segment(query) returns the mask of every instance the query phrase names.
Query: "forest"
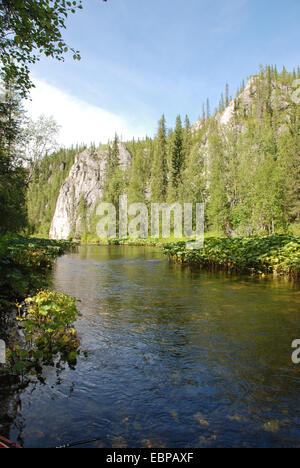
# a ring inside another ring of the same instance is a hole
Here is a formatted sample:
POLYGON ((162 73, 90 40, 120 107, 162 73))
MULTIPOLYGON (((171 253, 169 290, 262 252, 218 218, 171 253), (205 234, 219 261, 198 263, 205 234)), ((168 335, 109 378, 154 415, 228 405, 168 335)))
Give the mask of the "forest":
MULTIPOLYGON (((293 84, 300 76, 300 71, 289 72, 284 68, 279 72, 276 67, 268 66, 250 78, 247 85, 243 83, 233 99, 229 95, 227 84, 218 109, 211 115, 208 102, 203 109, 201 118, 192 125, 187 115, 184 120, 178 115, 174 128, 169 128, 164 115, 159 119, 156 137, 124 143, 132 157, 129 171, 121 171, 118 153, 118 136, 105 146, 106 169, 101 200, 118 204, 119 195, 127 193, 129 202, 159 203, 164 202, 170 203, 179 202, 205 203, 205 229, 207 233, 228 237, 279 234, 299 234, 300 208, 300 114, 299 105, 293 101, 293 84)), ((61 185, 74 161, 75 154, 85 148, 61 150, 42 159, 35 168, 25 196, 28 215, 27 227, 30 233, 47 236, 49 231, 61 185)), ((95 238, 95 213, 87 211, 83 218, 82 234, 91 240, 95 238)), ((83 199, 78 209, 78 217, 85 210, 84 205, 89 201, 83 199)), ((96 148, 95 144, 91 149, 91 155, 96 148)))
POLYGON ((270 8, 255 2, 156 1, 58 0, 0 0, 0 448, 93 446, 114 450, 135 447, 163 450, 178 447, 299 447, 300 435, 298 411, 300 347, 299 332, 300 274, 300 69, 297 65, 297 43, 296 0, 288 6, 270 8), (153 204, 168 205, 168 229, 162 230, 164 217, 157 209, 155 227, 127 209, 128 218, 121 213, 123 200, 152 216, 153 204), (101 203, 114 204, 115 222, 110 236, 100 236, 99 221, 105 219, 101 203), (193 207, 190 225, 180 237, 174 205, 193 207), (204 205, 204 241, 194 235, 199 223, 196 214, 204 205), (31 97, 46 114, 34 113, 27 104, 31 97), (35 86, 46 91, 39 100, 33 92, 35 86), (231 84, 250 73, 233 92, 231 84), (135 222, 136 230, 127 229, 130 221, 135 222), (55 119, 49 114, 53 103, 55 119), (87 56, 81 64, 81 51, 87 56), (144 135, 144 128, 154 130, 144 135))
MULTIPOLYGON (((82 2, 57 2, 53 9, 48 1, 43 3, 31 2, 27 10, 21 2, 12 3, 7 0, 0 5, 1 27, 0 48, 2 86, 0 98, 0 255, 1 285, 0 310, 4 311, 47 285, 47 273, 52 267, 55 258, 74 247, 73 240, 82 244, 101 242, 96 231, 98 219, 96 203, 92 208, 87 194, 83 191, 75 204, 75 186, 71 190, 73 226, 67 241, 48 240, 60 193, 76 160, 84 152, 93 163, 94 173, 88 176, 100 181, 99 202, 109 202, 118 207, 120 195, 126 194, 130 203, 143 203, 149 206, 153 203, 203 203, 205 207, 205 245, 200 251, 189 252, 172 233, 168 243, 159 244, 159 239, 110 239, 108 243, 136 245, 161 245, 169 259, 181 263, 196 263, 202 267, 264 275, 271 273, 283 275, 298 279, 300 269, 299 246, 300 222, 300 110, 298 92, 300 69, 290 71, 272 66, 261 67, 258 73, 243 81, 233 98, 226 83, 217 108, 212 112, 209 98, 204 101, 199 118, 194 124, 189 118, 178 115, 172 127, 163 114, 159 120, 155 136, 123 142, 116 133, 114 140, 89 146, 76 144, 70 148, 60 148, 55 141, 60 126, 50 117, 42 116, 35 123, 26 114, 23 104, 33 86, 29 65, 40 60, 35 51, 60 61, 70 51, 75 61, 80 59, 80 54, 65 43, 62 36, 66 18, 82 7, 82 2), (130 157, 125 167, 120 152, 122 147, 130 157)), ((40 305, 49 298, 48 291, 42 292, 43 298, 36 297, 40 305)), ((50 343, 43 343, 42 349, 48 349, 50 343)), ((35 317, 42 313, 37 305, 35 317)), ((74 304, 68 296, 65 301, 74 304)), ((81 168, 84 173, 86 161, 81 168)))

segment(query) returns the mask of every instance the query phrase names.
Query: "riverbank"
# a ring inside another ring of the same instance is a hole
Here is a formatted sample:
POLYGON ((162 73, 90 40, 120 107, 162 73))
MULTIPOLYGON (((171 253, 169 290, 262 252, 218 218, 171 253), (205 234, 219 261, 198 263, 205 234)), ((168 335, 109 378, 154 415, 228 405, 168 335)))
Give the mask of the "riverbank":
POLYGON ((66 356, 65 360, 74 360, 77 355, 78 344, 75 331, 69 331, 73 322, 77 316, 76 300, 65 295, 54 294, 45 289, 48 283, 48 275, 57 257, 75 248, 76 244, 69 241, 57 241, 35 238, 27 238, 15 235, 0 238, 0 338, 6 342, 8 371, 11 372, 22 373, 26 370, 30 370, 42 360, 49 362, 54 355, 59 351, 66 356), (62 342, 58 348, 57 344, 58 340, 62 342))
POLYGON ((29 295, 35 292, 46 285, 47 281, 47 273, 52 269, 53 263, 57 257, 74 248, 76 244, 69 241, 56 241, 47 239, 31 238, 27 238, 15 235, 11 236, 0 237, 0 313, 4 310, 14 305, 18 301, 23 300, 29 295))
POLYGON ((252 275, 265 275, 284 276, 294 280, 300 280, 300 238, 294 236, 281 235, 277 236, 254 237, 244 238, 211 238, 205 239, 203 248, 196 250, 187 250, 185 242, 168 243, 163 246, 163 250, 170 260, 178 263, 192 265, 197 265, 201 268, 231 272, 245 273, 252 275))
POLYGON ((155 247, 161 248, 171 261, 178 263, 190 265, 194 265, 211 270, 241 273, 251 275, 263 275, 284 276, 294 280, 300 280, 300 236, 280 235, 243 238, 234 238, 214 237, 206 234, 203 248, 192 250, 186 248, 186 243, 192 239, 156 239, 152 238, 144 239, 120 238, 103 240, 99 240, 90 244, 95 245, 117 245, 155 247))
MULTIPOLYGON (((207 271, 170 264, 160 248, 81 246, 77 253, 67 254, 58 259, 51 275, 51 289, 79 298, 82 317, 76 324, 81 349, 89 351, 87 357, 81 354, 72 370, 62 362, 61 369, 44 369, 44 384, 36 384, 36 378, 23 390, 16 391, 9 386, 6 393, 2 393, 7 408, 17 408, 18 414, 11 416, 10 439, 15 440, 21 435, 24 447, 58 446, 70 441, 82 439, 82 426, 88 438, 101 437, 103 447, 187 446, 295 446, 299 442, 300 430, 297 418, 299 407, 299 367, 292 362, 292 341, 300 336, 300 285, 284 280, 258 280, 239 275, 215 274, 207 271), (13 405, 15 397, 22 405, 13 405)), ((0 430, 5 417, 3 408, 0 414, 0 430)))
POLYGON ((54 241, 46 239, 28 238, 16 235, 0 236, 0 337, 10 344, 14 344, 16 340, 16 320, 17 312, 16 303, 23 303, 27 297, 34 294, 39 290, 47 286, 47 277, 52 268, 55 259, 69 250, 74 248, 75 244, 68 241, 54 241))

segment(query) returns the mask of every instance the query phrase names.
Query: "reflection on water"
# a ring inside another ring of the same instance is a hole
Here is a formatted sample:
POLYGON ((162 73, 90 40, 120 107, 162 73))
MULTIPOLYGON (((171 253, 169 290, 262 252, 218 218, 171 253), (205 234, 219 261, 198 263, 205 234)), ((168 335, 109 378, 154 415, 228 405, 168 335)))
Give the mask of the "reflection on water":
POLYGON ((75 370, 45 368, 45 385, 30 386, 18 394, 18 406, 10 423, 10 438, 21 437, 26 446, 43 447, 100 436, 103 440, 95 445, 101 447, 133 447, 300 446, 299 384, 300 380, 300 367, 291 363, 291 344, 294 338, 300 338, 300 288, 283 281, 252 279, 205 273, 170 263, 156 249, 114 246, 110 247, 80 247, 79 253, 67 255, 58 260, 53 276, 53 287, 58 291, 73 295, 82 301, 79 307, 83 317, 76 323, 83 349, 90 351, 88 357, 81 356, 75 370))

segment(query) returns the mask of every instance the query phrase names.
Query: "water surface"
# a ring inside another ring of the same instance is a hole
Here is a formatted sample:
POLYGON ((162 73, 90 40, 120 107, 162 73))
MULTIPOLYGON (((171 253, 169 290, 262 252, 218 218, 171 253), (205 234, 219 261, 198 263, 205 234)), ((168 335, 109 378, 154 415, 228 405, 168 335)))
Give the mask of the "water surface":
POLYGON ((46 447, 81 439, 101 437, 101 441, 90 446, 107 447, 235 447, 281 447, 300 446, 300 423, 299 402, 300 367, 291 362, 291 342, 300 336, 300 289, 290 283, 268 279, 254 279, 201 272, 179 265, 170 264, 158 249, 114 246, 110 247, 81 247, 78 253, 66 255, 57 261, 52 280, 52 287, 58 291, 73 295, 80 299, 79 309, 83 315, 77 324, 82 350, 88 350, 88 357, 81 356, 75 369, 45 369, 45 382, 29 386, 15 395, 13 390, 5 396, 9 414, 0 424, 10 431, 10 438, 21 440, 27 447, 46 447))

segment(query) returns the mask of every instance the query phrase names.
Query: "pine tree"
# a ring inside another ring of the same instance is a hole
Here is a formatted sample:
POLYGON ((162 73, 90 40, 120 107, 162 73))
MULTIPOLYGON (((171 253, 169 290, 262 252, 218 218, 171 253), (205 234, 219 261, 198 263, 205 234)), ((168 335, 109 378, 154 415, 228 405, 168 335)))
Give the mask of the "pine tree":
POLYGON ((157 136, 154 153, 154 156, 151 173, 151 198, 154 202, 159 203, 166 201, 168 181, 168 175, 167 152, 167 133, 165 116, 163 115, 158 124, 158 129, 157 136))
MULTIPOLYGON (((175 129, 167 129, 164 116, 160 119, 156 137, 126 143, 132 157, 131 167, 125 173, 120 166, 119 143, 117 135, 106 153, 106 173, 102 200, 114 203, 118 209, 119 194, 127 193, 131 202, 207 202, 206 212, 209 228, 231 235, 247 235, 285 232, 289 225, 299 223, 300 218, 300 106, 292 101, 292 83, 296 77, 300 77, 300 69, 290 74, 284 69, 280 74, 275 67, 264 67, 252 82, 249 99, 242 95, 235 98, 235 113, 230 125, 220 125, 218 118, 211 118, 209 101, 203 107, 203 124, 193 131, 187 116, 183 129, 180 116, 177 117, 175 129)), ((46 157, 40 171, 36 171, 28 192, 28 202, 31 224, 44 233, 51 220, 59 190, 72 162, 72 158, 58 152, 53 159, 46 157), (66 161, 66 168, 62 173, 58 172, 62 161, 66 161)), ((2 198, 0 205, 0 220, 6 216, 7 198, 2 198)), ((230 100, 228 84, 221 98, 220 109, 230 100)), ((4 197, 6 184, 0 186, 0 196, 4 197)), ((244 82, 237 94, 245 88, 244 82)), ((91 221, 89 213, 89 226, 91 221)))
POLYGON ((228 83, 226 83, 225 92, 225 105, 227 108, 230 102, 229 93, 229 87, 228 83))
POLYGON ((172 137, 171 146, 171 174, 169 190, 169 199, 176 201, 175 200, 177 196, 177 191, 178 187, 181 182, 181 172, 184 165, 184 156, 183 135, 183 131, 181 118, 179 114, 176 119, 176 126, 172 137))
POLYGON ((210 107, 210 103, 209 98, 207 98, 206 105, 206 117, 209 119, 211 116, 210 107))
POLYGON ((289 222, 300 221, 300 110, 299 106, 291 101, 289 109, 289 127, 280 135, 278 164, 282 166, 284 172, 285 190, 286 197, 285 210, 287 218, 289 222))
POLYGON ((151 161, 153 159, 152 150, 152 142, 150 139, 147 146, 142 145, 132 154, 132 158, 129 176, 129 180, 127 192, 128 198, 128 203, 147 203, 147 194, 149 175, 149 169, 148 156, 151 161))
POLYGON ((227 175, 226 159, 224 151, 224 145, 222 137, 217 126, 214 122, 212 125, 212 131, 209 137, 209 153, 210 157, 209 174, 209 202, 207 208, 208 223, 214 230, 225 233, 229 235, 231 231, 230 209, 227 194, 227 175))
POLYGON ((124 186, 124 172, 120 169, 119 148, 119 139, 116 133, 113 143, 109 144, 106 157, 105 178, 103 190, 102 200, 109 203, 112 203, 118 211, 119 201, 119 197, 122 193, 124 186))
POLYGON ((184 170, 190 154, 192 145, 192 130, 189 118, 186 114, 185 121, 185 125, 183 135, 184 133, 183 140, 183 151, 184 155, 183 164, 181 170, 182 171, 184 170))
POLYGON ((19 138, 21 137, 21 128, 22 120, 24 115, 20 99, 14 88, 10 87, 1 97, 0 108, 0 232, 4 233, 10 231, 14 231, 22 229, 27 224, 26 203, 26 198, 27 172, 22 166, 20 162, 20 155, 18 151, 19 138))

